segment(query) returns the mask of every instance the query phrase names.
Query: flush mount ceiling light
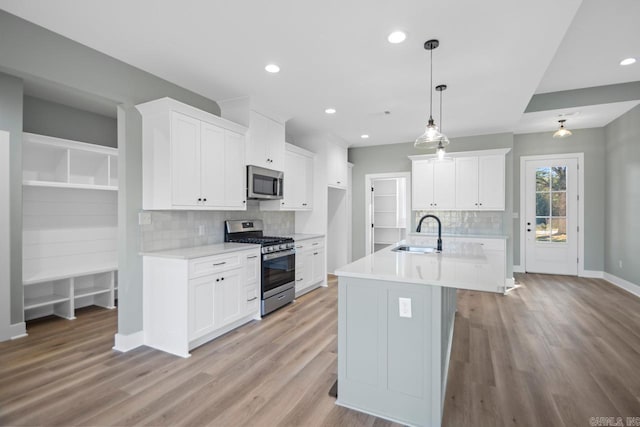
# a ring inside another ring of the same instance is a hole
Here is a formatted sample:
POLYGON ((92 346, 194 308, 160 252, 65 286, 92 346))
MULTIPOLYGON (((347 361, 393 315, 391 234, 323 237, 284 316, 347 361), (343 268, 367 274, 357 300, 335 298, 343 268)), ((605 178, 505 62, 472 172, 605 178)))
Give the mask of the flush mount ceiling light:
POLYGON ((401 43, 406 40, 406 33, 405 33, 401 31, 395 31, 391 33, 390 33, 388 37, 388 39, 389 43, 396 44, 401 43))
POLYGON ((572 135, 572 132, 564 127, 564 123, 567 121, 564 119, 562 119, 557 121, 561 124, 558 130, 553 134, 553 138, 563 138, 568 137, 572 135))
POLYGON ((626 58, 620 61, 620 65, 623 66, 634 64, 636 61, 636 59, 632 57, 628 58, 626 58))
POLYGON ((368 139, 369 137, 369 135, 368 134, 365 134, 361 135, 361 138, 364 139, 368 139))
POLYGON ((326 110, 325 108, 325 113, 328 114, 334 114, 336 113, 336 109, 332 108, 327 108, 326 110))
POLYGON ((270 73, 277 73, 280 71, 280 67, 278 65, 274 64, 268 64, 267 66, 266 64, 265 70, 270 73))
POLYGON ((448 138, 439 131, 432 116, 433 74, 433 50, 439 46, 439 40, 433 39, 424 43, 424 48, 430 52, 430 82, 429 86, 430 102, 430 113, 428 123, 426 126, 425 132, 416 139, 414 143, 414 147, 422 149, 431 149, 446 146, 449 142, 448 138))

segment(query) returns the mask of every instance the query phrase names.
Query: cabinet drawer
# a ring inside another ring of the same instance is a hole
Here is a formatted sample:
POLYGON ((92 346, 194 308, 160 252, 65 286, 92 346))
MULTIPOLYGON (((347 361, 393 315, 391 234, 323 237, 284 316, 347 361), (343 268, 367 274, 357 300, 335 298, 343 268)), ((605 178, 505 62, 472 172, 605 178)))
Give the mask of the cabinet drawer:
POLYGON ((198 277, 222 271, 239 266, 240 265, 242 253, 236 253, 232 254, 222 255, 208 257, 198 258, 189 262, 189 277, 192 278, 198 277))
POLYGON ((324 245, 324 238, 316 238, 314 239, 310 239, 297 242, 296 241, 295 247, 297 252, 314 249, 316 248, 323 247, 324 245))

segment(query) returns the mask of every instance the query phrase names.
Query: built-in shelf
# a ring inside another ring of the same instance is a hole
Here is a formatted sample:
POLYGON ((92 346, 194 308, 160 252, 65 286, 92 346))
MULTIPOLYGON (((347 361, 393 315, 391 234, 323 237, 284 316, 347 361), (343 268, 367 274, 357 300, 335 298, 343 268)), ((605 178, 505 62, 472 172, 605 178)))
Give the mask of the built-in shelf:
POLYGON ((94 287, 90 288, 76 289, 74 294, 74 298, 79 298, 89 296, 97 295, 107 293, 111 291, 111 289, 107 289, 101 288, 94 287))
POLYGON ((87 184, 79 184, 62 182, 46 181, 26 180, 22 182, 24 186, 44 187, 57 188, 65 188, 76 189, 95 190, 118 191, 118 187, 116 186, 97 185, 87 184))
POLYGON ((67 296, 53 294, 51 295, 47 295, 28 298, 25 298, 24 303, 24 309, 28 310, 40 307, 47 306, 62 302, 67 302, 71 299, 67 296))

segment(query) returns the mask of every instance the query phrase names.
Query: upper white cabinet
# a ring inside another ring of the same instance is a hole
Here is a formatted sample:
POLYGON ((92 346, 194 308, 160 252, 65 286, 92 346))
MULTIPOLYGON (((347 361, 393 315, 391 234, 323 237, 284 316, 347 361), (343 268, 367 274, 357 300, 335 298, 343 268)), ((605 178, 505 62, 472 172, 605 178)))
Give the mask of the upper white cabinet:
POLYGON ((256 111, 250 111, 250 118, 247 156, 246 163, 251 165, 255 165, 274 170, 283 171, 285 167, 285 125, 256 111))
POLYGON ((328 143, 327 148, 328 152, 327 159, 327 177, 328 185, 332 187, 342 188, 347 189, 347 183, 348 166, 347 161, 347 149, 337 144, 332 143, 328 143))
POLYGON ((261 210, 301 211, 308 210, 312 210, 313 192, 314 154, 306 150, 290 144, 286 144, 284 168, 284 178, 283 199, 279 200, 271 200, 261 202, 261 210))
POLYGON ((430 159, 412 159, 412 210, 450 210, 455 209, 455 164, 453 161, 449 162, 436 162, 430 159))
POLYGON ((505 157, 509 149, 497 149, 480 151, 451 153, 447 155, 452 159, 448 161, 437 161, 434 155, 410 156, 412 163, 412 210, 505 210, 505 157))
POLYGON ((456 208, 468 210, 505 210, 505 155, 487 155, 484 156, 460 157, 455 159, 456 167, 456 208))
POLYGON ((136 106, 143 114, 143 210, 163 209, 240 210, 246 209, 245 136, 247 129, 242 126, 192 107, 169 98, 164 98, 136 106))
POLYGON ((218 102, 221 108, 221 115, 225 118, 248 127, 248 132, 246 164, 284 172, 285 164, 285 119, 270 109, 256 104, 248 97, 218 102))

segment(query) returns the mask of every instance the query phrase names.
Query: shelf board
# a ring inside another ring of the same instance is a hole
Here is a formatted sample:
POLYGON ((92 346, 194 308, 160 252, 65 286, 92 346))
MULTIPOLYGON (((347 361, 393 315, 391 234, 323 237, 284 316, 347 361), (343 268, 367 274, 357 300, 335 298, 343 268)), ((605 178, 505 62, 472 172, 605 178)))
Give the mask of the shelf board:
POLYGON ((397 197, 397 194, 374 194, 374 197, 397 197))
POLYGON ((115 186, 102 185, 84 184, 78 184, 62 182, 51 181, 23 180, 23 186, 45 187, 54 188, 84 189, 91 190, 117 191, 119 187, 115 186))
POLYGON ((56 303, 69 301, 71 299, 67 296, 64 296, 55 294, 43 296, 30 298, 25 298, 24 303, 24 309, 26 310, 44 306, 51 305, 56 303))
POLYGON ((45 282, 66 279, 73 277, 86 276, 94 274, 104 273, 117 270, 117 263, 113 262, 114 263, 107 263, 99 265, 90 265, 78 266, 78 268, 72 269, 61 269, 57 270, 41 271, 36 274, 28 275, 23 276, 23 285, 27 286, 45 282))
POLYGON ((110 289, 101 288, 95 287, 91 287, 93 288, 87 288, 75 289, 74 292, 75 292, 74 297, 75 299, 83 297, 101 294, 110 292, 110 289))
POLYGON ((379 226, 374 224, 374 228, 387 229, 404 229, 407 227, 387 226, 379 226))

